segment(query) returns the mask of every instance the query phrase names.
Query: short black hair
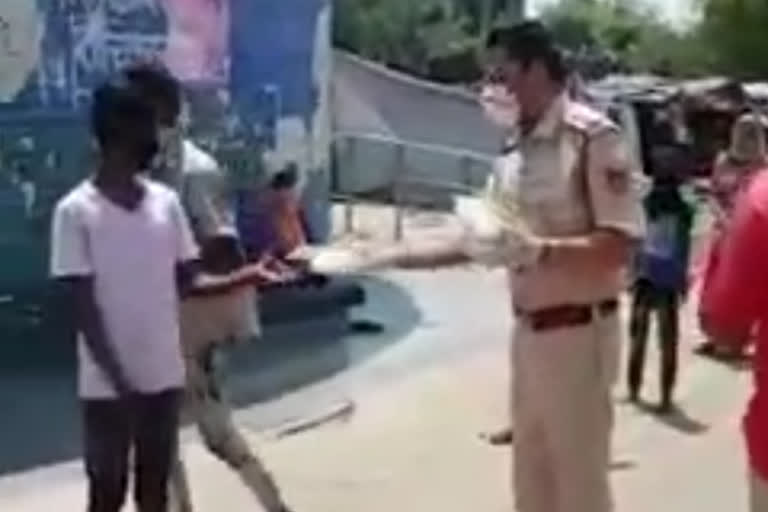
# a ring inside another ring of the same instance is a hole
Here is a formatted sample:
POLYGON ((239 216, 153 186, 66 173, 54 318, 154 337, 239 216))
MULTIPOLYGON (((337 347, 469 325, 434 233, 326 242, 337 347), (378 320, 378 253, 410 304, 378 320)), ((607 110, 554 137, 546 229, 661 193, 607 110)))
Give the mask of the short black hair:
POLYGON ((125 69, 123 73, 126 79, 137 88, 152 101, 160 101, 172 108, 174 112, 179 113, 181 110, 182 98, 181 86, 179 82, 166 67, 155 63, 140 63, 125 69))
POLYGON ((274 190, 281 190, 290 189, 296 186, 299 176, 297 163, 293 162, 288 164, 281 170, 274 175, 270 182, 270 188, 274 190))
POLYGON ((537 61, 542 63, 548 71, 552 79, 561 83, 565 83, 568 77, 568 71, 563 52, 558 46, 551 31, 542 22, 529 20, 505 27, 498 27, 490 31, 486 39, 485 48, 498 48, 503 49, 509 59, 519 61, 525 70, 533 63, 537 61))
POLYGON ((149 129, 154 129, 155 123, 154 110, 147 100, 130 84, 118 76, 96 88, 93 93, 90 117, 92 132, 101 148, 121 143, 126 140, 134 140, 137 134, 149 129))

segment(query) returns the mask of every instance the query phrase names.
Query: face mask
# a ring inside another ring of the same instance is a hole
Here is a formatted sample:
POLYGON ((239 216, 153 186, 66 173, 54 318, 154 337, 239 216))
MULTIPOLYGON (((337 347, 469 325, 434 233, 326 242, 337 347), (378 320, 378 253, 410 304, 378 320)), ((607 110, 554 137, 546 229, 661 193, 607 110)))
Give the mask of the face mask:
POLYGON ((482 89, 480 100, 483 109, 486 116, 493 124, 504 129, 513 130, 517 128, 519 121, 519 108, 518 103, 514 95, 508 92, 504 86, 498 85, 487 85, 482 89))

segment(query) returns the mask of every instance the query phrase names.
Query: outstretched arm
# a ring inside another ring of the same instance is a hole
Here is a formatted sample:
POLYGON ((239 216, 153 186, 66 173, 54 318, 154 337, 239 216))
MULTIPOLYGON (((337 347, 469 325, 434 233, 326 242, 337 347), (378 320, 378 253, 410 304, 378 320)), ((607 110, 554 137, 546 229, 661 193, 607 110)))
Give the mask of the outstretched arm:
POLYGON ((461 238, 418 242, 411 241, 398 243, 383 249, 373 254, 369 254, 366 258, 369 265, 376 267, 395 267, 405 269, 431 269, 463 265, 471 262, 471 258, 464 251, 461 238))
POLYGON ((177 264, 177 283, 180 295, 184 298, 194 296, 211 296, 227 294, 244 287, 252 287, 263 288, 282 283, 288 280, 268 269, 260 263, 247 265, 239 269, 223 274, 215 274, 204 272, 199 262, 194 261, 177 264))

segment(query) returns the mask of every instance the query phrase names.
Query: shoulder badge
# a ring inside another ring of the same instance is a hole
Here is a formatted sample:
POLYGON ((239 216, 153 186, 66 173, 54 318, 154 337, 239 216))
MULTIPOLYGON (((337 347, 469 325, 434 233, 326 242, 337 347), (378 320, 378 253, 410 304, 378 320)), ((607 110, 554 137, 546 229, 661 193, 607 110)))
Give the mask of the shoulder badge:
POLYGON ((612 121, 606 116, 600 112, 589 106, 578 102, 568 101, 565 111, 565 124, 575 130, 581 132, 593 135, 603 131, 614 129, 615 127, 612 121))

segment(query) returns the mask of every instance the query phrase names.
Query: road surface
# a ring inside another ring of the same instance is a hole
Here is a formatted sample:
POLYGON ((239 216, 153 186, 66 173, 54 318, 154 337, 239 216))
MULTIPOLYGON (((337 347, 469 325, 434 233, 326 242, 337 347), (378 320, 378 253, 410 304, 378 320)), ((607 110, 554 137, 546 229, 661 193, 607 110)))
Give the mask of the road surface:
MULTIPOLYGON (((347 424, 327 426, 277 442, 267 442, 262 449, 293 501, 312 511, 417 511, 508 510, 507 450, 491 450, 477 440, 476 433, 504 421, 507 337, 510 328, 503 274, 474 268, 440 272, 388 273, 370 282, 372 295, 366 314, 382 319, 391 331, 381 336, 347 338, 338 346, 313 354, 323 365, 343 353, 346 368, 268 403, 243 406, 237 418, 257 440, 265 441, 258 432, 350 397, 356 404, 355 414, 347 424)), ((677 396, 685 412, 665 420, 625 405, 619 405, 615 455, 615 475, 620 510, 643 512, 650 510, 690 512, 740 510, 745 499, 743 458, 738 425, 749 384, 748 373, 693 357, 690 350, 699 340, 689 309, 686 315, 681 385, 677 396)), ((82 499, 82 479, 78 462, 65 460, 8 473, 0 481, 0 509, 33 512, 51 510, 52 501, 74 503, 82 499)), ((206 455, 190 432, 185 452, 193 463, 192 476, 198 502, 212 506, 226 501, 232 510, 251 510, 247 495, 222 466, 206 455)), ((57 436, 71 410, 53 409, 44 425, 28 425, 15 452, 35 451, 45 436, 57 436)), ((17 390, 18 407, 48 411, 41 385, 38 389, 17 390)), ((655 398, 654 358, 649 366, 647 398, 655 398)), ((233 382, 241 395, 250 378, 240 373, 233 382)))

